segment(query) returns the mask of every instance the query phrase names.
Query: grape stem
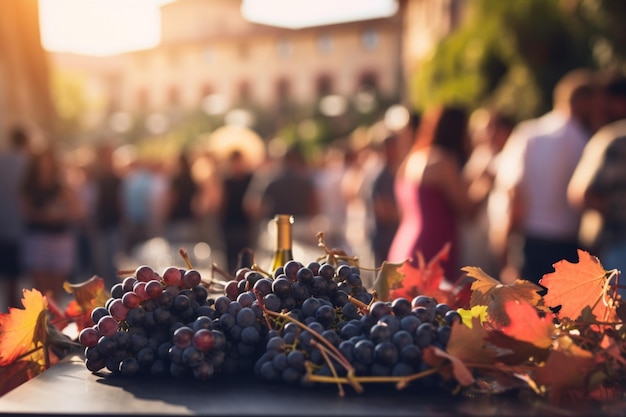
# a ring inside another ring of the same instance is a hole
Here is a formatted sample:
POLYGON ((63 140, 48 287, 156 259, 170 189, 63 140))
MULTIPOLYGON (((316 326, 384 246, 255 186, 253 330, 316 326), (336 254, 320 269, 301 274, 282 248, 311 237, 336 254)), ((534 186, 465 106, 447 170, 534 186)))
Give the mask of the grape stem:
POLYGON ((362 392, 363 388, 354 379, 354 369, 347 359, 339 352, 335 346, 317 332, 296 319, 284 313, 278 313, 267 309, 261 298, 259 293, 255 290, 255 294, 268 324, 268 328, 272 328, 269 322, 268 316, 287 320, 293 322, 303 330, 309 331, 317 340, 319 344, 323 345, 328 351, 332 353, 334 358, 347 370, 347 379, 352 387, 358 392, 362 392))
POLYGON ((254 263, 251 267, 252 270, 259 272, 265 275, 270 278, 272 278, 272 274, 268 272, 261 268, 258 264, 254 263))
POLYGON ((178 252, 186 263, 188 269, 192 269, 193 267, 190 261, 187 250, 186 249, 181 247, 178 252))
POLYGON ((340 398, 345 396, 345 392, 342 384, 338 380, 338 376, 335 367, 330 359, 330 352, 323 346, 318 343, 314 340, 312 340, 312 345, 316 346, 320 351, 331 371, 338 387, 339 394, 340 398))

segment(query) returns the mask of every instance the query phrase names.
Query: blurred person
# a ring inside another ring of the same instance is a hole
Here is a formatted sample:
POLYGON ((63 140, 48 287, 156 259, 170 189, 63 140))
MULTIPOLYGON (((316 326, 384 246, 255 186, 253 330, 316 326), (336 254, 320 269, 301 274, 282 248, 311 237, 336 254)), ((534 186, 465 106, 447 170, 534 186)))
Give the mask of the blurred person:
POLYGON ((25 128, 17 126, 11 129, 8 135, 8 148, 0 152, 0 281, 3 282, 2 293, 6 295, 5 300, 7 307, 20 307, 19 281, 22 274, 22 266, 20 262, 22 251, 23 217, 20 207, 19 194, 19 189, 29 158, 29 135, 25 128))
POLYGON ((271 174, 266 183, 254 199, 249 200, 247 206, 253 216, 257 218, 272 219, 277 214, 291 214, 296 218, 311 218, 319 212, 319 205, 315 187, 309 167, 300 147, 296 144, 289 147, 278 163, 277 169, 271 174))
MULTIPOLYGON (((567 188, 567 195, 571 203, 580 209, 593 210, 599 221, 591 242, 589 250, 599 258, 604 269, 618 269, 621 273, 626 271, 626 76, 621 74, 612 77, 604 88, 606 110, 605 115, 607 123, 588 142, 585 147, 567 188)), ((619 292, 624 298, 626 290, 620 288, 619 292)))
POLYGON ((93 176, 92 168, 87 155, 88 150, 82 149, 78 149, 65 155, 63 161, 67 175, 66 176, 66 183, 77 197, 78 202, 81 206, 80 211, 81 215, 77 220, 75 225, 76 241, 76 250, 77 250, 75 267, 70 282, 80 282, 88 279, 95 274, 95 250, 94 243, 95 235, 94 218, 96 198, 96 185, 93 176))
MULTIPOLYGON (((277 214, 290 214, 294 216, 294 224, 292 234, 293 240, 305 243, 312 243, 316 241, 314 234, 311 230, 311 220, 320 213, 318 195, 309 165, 299 145, 293 144, 287 148, 283 154, 259 171, 260 174, 253 179, 244 196, 244 203, 246 211, 261 229, 277 214)), ((260 233, 257 239, 264 234, 260 233)))
POLYGON ((95 272, 105 280, 105 288, 110 288, 119 281, 117 263, 117 254, 122 248, 121 226, 122 218, 122 178, 116 167, 115 160, 115 146, 111 143, 103 143, 97 146, 97 156, 93 169, 93 181, 95 188, 95 200, 93 208, 94 246, 94 260, 95 272))
MULTIPOLYGON (((138 245, 152 237, 152 229, 154 222, 153 214, 155 209, 152 206, 154 202, 154 176, 148 161, 139 157, 129 162, 129 166, 125 175, 122 179, 121 187, 122 199, 122 217, 124 236, 123 250, 129 254, 138 245)), ((165 201, 160 201, 162 207, 165 201)))
POLYGON ((165 205, 165 211, 163 215, 163 221, 165 229, 165 235, 168 241, 173 242, 181 242, 194 243, 198 241, 199 237, 198 231, 199 219, 199 198, 200 188, 193 177, 191 167, 190 157, 185 151, 181 151, 178 155, 176 159, 173 173, 166 186, 167 190, 161 191, 166 194, 165 200, 160 203, 165 205))
MULTIPOLYGON (((349 148, 347 158, 347 165, 341 185, 343 195, 347 202, 347 223, 346 227, 347 241, 353 253, 358 255, 361 259, 371 259, 370 264, 374 265, 374 257, 372 243, 372 237, 375 227, 375 218, 372 197, 372 191, 375 179, 383 166, 383 157, 373 144, 384 137, 388 131, 381 120, 372 125, 359 127, 352 132, 349 138, 349 148)), ((364 272, 361 277, 365 287, 370 288, 373 284, 375 277, 373 273, 364 272)))
POLYGON ((374 221, 371 239, 375 265, 380 266, 386 259, 394 237, 398 227, 400 217, 396 199, 394 192, 394 182, 397 169, 402 159, 402 155, 400 152, 399 134, 395 133, 390 133, 383 138, 381 142, 377 146, 381 148, 382 158, 382 165, 378 173, 374 176, 371 189, 371 201, 374 221))
POLYGON ((316 229, 324 231, 325 242, 328 247, 340 249, 350 253, 350 249, 346 237, 347 205, 347 201, 341 190, 343 179, 347 169, 347 145, 344 138, 338 138, 331 142, 323 151, 322 159, 314 171, 313 178, 318 195, 318 200, 320 204, 320 214, 315 218, 316 229))
POLYGON ((553 109, 539 118, 523 121, 516 126, 503 149, 496 181, 501 217, 499 235, 500 244, 508 251, 504 275, 510 274, 509 278, 521 274, 521 278, 537 283, 545 274, 553 271, 552 265, 560 260, 577 261, 577 251, 580 245, 578 237, 582 210, 569 204, 566 193, 567 186, 584 148, 593 131, 597 101, 595 74, 590 69, 582 68, 567 72, 553 89, 553 109), (517 241, 517 263, 515 257, 516 248, 511 249, 511 243, 517 241))
POLYGON ((25 229, 23 259, 25 271, 34 281, 34 287, 50 298, 52 302, 61 303, 64 293, 63 284, 70 276, 73 271, 76 259, 76 245, 75 226, 81 215, 81 205, 72 189, 65 184, 63 169, 57 156, 52 148, 48 148, 33 155, 23 177, 20 190, 21 207, 25 222, 25 229))
MULTIPOLYGON (((463 169, 463 174, 469 183, 482 176, 487 176, 492 179, 487 183, 492 184, 497 171, 498 160, 500 153, 512 131, 514 125, 514 121, 498 111, 484 108, 474 110, 470 117, 470 126, 472 149, 468 160, 463 169)), ((491 276, 498 277, 502 266, 502 248, 481 244, 489 241, 490 230, 493 226, 487 209, 489 196, 481 205, 474 219, 462 222, 461 229, 462 244, 461 249, 461 266, 476 266, 480 267, 491 276)))
MULTIPOLYGON (((400 213, 400 222, 389 251, 388 258, 389 262, 402 262, 408 259, 412 265, 418 266, 418 253, 422 254, 426 263, 449 243, 450 247, 448 259, 442 261, 445 282, 454 283, 462 275, 459 263, 459 223, 462 219, 471 218, 476 212, 479 204, 486 194, 470 194, 471 187, 462 176, 462 168, 467 159, 469 151, 469 137, 467 129, 467 114, 464 109, 451 106, 438 106, 427 109, 420 122, 412 147, 401 163, 397 170, 394 187, 396 199, 400 213)), ((478 187, 474 189, 485 191, 485 187, 478 187)), ((485 181, 482 177, 475 181, 485 181)))
POLYGON ((253 239, 252 220, 244 208, 244 196, 252 180, 253 175, 245 156, 240 150, 234 149, 228 156, 226 170, 222 181, 219 216, 221 231, 225 246, 227 270, 234 275, 239 266, 239 255, 241 251, 248 248, 252 249, 254 245, 253 239))

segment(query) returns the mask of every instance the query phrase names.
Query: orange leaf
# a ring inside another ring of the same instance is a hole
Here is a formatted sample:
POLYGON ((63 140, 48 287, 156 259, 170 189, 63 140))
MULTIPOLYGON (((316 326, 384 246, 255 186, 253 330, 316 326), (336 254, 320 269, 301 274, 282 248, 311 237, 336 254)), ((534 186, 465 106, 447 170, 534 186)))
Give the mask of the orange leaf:
POLYGON ((553 322, 553 314, 549 313, 544 317, 539 317, 535 308, 527 302, 523 302, 510 300, 506 302, 505 308, 510 321, 509 325, 502 328, 503 333, 518 340, 530 343, 540 348, 548 349, 552 344, 552 339, 555 329, 553 322))
POLYGON ((16 361, 9 365, 0 367, 0 396, 1 396, 22 384, 22 383, 26 382, 42 372, 43 368, 41 364, 31 361, 16 361))
POLYGON ((479 317, 472 317, 472 328, 466 325, 458 322, 452 325, 450 338, 446 347, 446 351, 450 354, 458 358, 465 363, 474 363, 489 364, 494 362, 496 358, 496 351, 488 347, 486 340, 486 330, 481 323, 479 317))
POLYGON ((38 349, 23 357, 21 356, 41 346, 45 339, 47 312, 47 300, 39 291, 23 289, 22 309, 10 307, 8 313, 0 314, 0 366, 8 365, 19 359, 33 361, 44 365, 44 349, 38 349))
POLYGON ((66 291, 74 293, 75 300, 72 300, 65 309, 65 315, 76 323, 79 330, 92 325, 90 316, 93 309, 99 306, 104 306, 107 300, 110 296, 109 292, 105 290, 104 278, 94 275, 88 280, 76 284, 64 283, 64 287, 66 291))
POLYGON ((548 289, 544 299, 547 306, 554 307, 561 306, 559 316, 577 320, 585 307, 590 307, 593 313, 599 320, 612 322, 617 320, 616 309, 613 298, 607 293, 608 281, 607 272, 602 266, 598 258, 591 255, 587 251, 578 249, 579 263, 572 263, 566 260, 562 260, 554 264, 554 272, 545 274, 539 283, 548 289))
POLYGON ((400 281, 396 276, 394 280, 395 285, 389 285, 391 298, 392 299, 403 297, 410 300, 418 295, 426 295, 434 298, 440 302, 444 302, 449 304, 453 302, 452 291, 446 291, 441 288, 442 281, 444 277, 444 271, 441 265, 441 261, 446 260, 449 254, 450 244, 446 243, 443 247, 427 264, 422 254, 418 252, 416 255, 418 262, 417 268, 407 261, 397 266, 397 271, 400 275, 400 281))
POLYGON ((498 356, 498 361, 508 365, 518 365, 526 363, 533 357, 533 362, 538 362, 545 361, 550 353, 550 349, 541 349, 534 345, 511 337, 505 334, 500 330, 493 329, 487 332, 486 341, 500 349, 498 356))
POLYGON ((445 360, 449 360, 452 366, 452 370, 451 372, 445 368, 440 369, 440 373, 444 378, 449 379, 453 376, 462 386, 469 386, 474 382, 474 378, 471 372, 460 358, 450 354, 445 351, 434 346, 427 346, 423 352, 423 358, 430 366, 439 367, 445 363, 445 360))
POLYGON ((561 403, 577 393, 577 392, 586 388, 587 380, 594 363, 594 357, 583 357, 556 350, 551 352, 544 366, 536 368, 534 378, 537 383, 548 387, 550 400, 556 403, 561 403))
POLYGON ((541 297, 538 292, 542 289, 537 285, 529 281, 519 279, 511 284, 505 284, 497 280, 490 276, 478 267, 465 267, 461 269, 466 272, 468 276, 476 279, 471 288, 473 292, 470 301, 470 306, 485 305, 488 307, 487 311, 491 322, 497 327, 505 326, 509 324, 509 319, 506 312, 505 303, 510 300, 525 301, 534 306, 539 306, 541 302, 541 297))

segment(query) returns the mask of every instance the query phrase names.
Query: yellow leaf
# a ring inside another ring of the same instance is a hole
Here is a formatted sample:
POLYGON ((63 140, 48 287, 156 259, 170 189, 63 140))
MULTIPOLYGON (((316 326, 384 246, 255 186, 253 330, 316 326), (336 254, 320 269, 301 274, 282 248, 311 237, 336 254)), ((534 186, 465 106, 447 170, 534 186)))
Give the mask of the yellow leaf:
POLYGON ((480 324, 488 320, 488 316, 487 311, 488 307, 485 305, 476 305, 469 310, 461 308, 457 309, 457 311, 460 315, 462 319, 463 324, 467 325, 470 329, 472 326, 473 318, 476 317, 480 320, 480 324))
POLYGON ((9 365, 17 360, 29 360, 44 365, 44 349, 35 349, 44 345, 47 320, 47 300, 39 291, 24 289, 22 301, 23 309, 10 308, 8 313, 0 314, 0 366, 9 365), (25 356, 29 351, 33 352, 25 356))

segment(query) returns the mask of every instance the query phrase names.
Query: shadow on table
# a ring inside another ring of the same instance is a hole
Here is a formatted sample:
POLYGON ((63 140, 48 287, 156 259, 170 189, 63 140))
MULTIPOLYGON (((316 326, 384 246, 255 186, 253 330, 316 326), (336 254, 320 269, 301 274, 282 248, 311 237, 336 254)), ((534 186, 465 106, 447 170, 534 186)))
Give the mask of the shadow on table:
POLYGON ((322 384, 312 387, 296 386, 273 382, 264 382, 251 375, 237 376, 217 376, 206 382, 184 379, 134 377, 130 378, 104 374, 99 383, 120 388, 137 398, 150 401, 160 401, 185 407, 193 414, 201 415, 280 416, 390 416, 574 416, 607 415, 604 410, 582 410, 566 409, 552 406, 534 395, 524 398, 513 392, 495 395, 476 395, 471 398, 460 395, 453 395, 439 389, 410 386, 403 390, 397 390, 394 384, 365 384, 363 393, 358 393, 349 386, 345 386, 345 397, 339 396, 337 386, 333 384, 322 384))

